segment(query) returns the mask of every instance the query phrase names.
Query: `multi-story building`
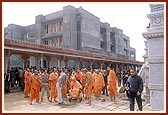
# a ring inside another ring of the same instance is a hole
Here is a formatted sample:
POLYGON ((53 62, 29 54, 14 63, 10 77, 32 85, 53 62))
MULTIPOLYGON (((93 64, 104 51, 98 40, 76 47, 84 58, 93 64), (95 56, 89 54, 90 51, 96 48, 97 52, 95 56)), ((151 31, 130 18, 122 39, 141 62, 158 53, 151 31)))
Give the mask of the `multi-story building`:
POLYGON ((119 57, 131 60, 135 60, 136 58, 135 48, 130 47, 130 41, 129 37, 124 34, 122 30, 115 27, 110 27, 110 24, 101 22, 99 18, 82 8, 83 7, 76 8, 72 6, 65 6, 62 10, 51 14, 45 15, 46 16, 40 15, 36 16, 35 23, 35 24, 27 26, 24 27, 13 24, 7 25, 9 26, 5 28, 4 33, 5 31, 5 36, 14 39, 27 40, 25 41, 35 42, 40 44, 44 44, 53 46, 85 51, 96 53, 104 54, 106 55, 119 57))

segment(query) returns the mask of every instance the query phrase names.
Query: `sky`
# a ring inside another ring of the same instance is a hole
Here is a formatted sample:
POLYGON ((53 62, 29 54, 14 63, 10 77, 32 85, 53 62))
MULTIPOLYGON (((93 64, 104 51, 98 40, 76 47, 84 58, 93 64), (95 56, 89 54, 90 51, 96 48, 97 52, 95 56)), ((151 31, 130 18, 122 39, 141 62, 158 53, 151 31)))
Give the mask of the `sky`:
POLYGON ((40 2, 38 3, 32 2, 34 3, 30 3, 22 2, 24 3, 15 2, 11 3, 13 2, 7 3, 9 2, 3 2, 2 11, 3 28, 8 26, 8 24, 14 24, 22 26, 27 26, 35 23, 35 17, 38 15, 45 15, 56 12, 62 10, 64 6, 71 5, 77 8, 81 7, 91 13, 98 17, 99 17, 101 22, 106 22, 110 24, 110 27, 116 27, 123 30, 123 33, 130 38, 130 46, 136 49, 136 60, 139 61, 143 62, 144 61, 143 56, 145 53, 145 42, 144 44, 145 39, 143 38, 142 33, 147 31, 146 28, 147 27, 149 23, 149 19, 147 18, 147 14, 151 13, 150 12, 149 2, 144 2, 139 3, 135 2, 123 2, 118 3, 114 2, 93 2, 95 3, 88 2, 90 3, 84 2, 83 3, 77 2, 79 3, 72 2, 70 3, 66 2, 62 3, 60 2, 44 3, 40 2))

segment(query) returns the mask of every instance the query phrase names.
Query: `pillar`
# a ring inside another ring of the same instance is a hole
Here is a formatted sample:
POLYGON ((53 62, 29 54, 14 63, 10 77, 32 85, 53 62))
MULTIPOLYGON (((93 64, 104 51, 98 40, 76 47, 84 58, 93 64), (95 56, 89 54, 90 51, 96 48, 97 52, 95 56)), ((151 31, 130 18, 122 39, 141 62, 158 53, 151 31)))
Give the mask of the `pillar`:
POLYGON ((119 63, 116 62, 115 65, 116 66, 115 71, 119 68, 119 63))
POLYGON ((9 66, 9 61, 10 55, 11 55, 9 51, 5 51, 4 58, 4 72, 7 72, 8 69, 10 69, 9 66))
POLYGON ((58 67, 61 71, 62 66, 61 65, 61 60, 62 59, 58 58, 58 67))
POLYGON ((23 61, 23 65, 24 69, 28 68, 27 65, 28 60, 30 56, 26 55, 22 56, 23 61))
POLYGON ((103 67, 104 61, 100 61, 100 68, 102 71, 103 67))
POLYGON ((66 68, 68 68, 68 60, 64 59, 66 60, 63 60, 64 63, 66 68))
POLYGON ((60 56, 58 59, 59 61, 59 66, 61 71, 63 66, 62 65, 63 62, 65 67, 67 66, 67 61, 65 57, 64 56, 60 56))
POLYGON ((50 67, 51 58, 50 57, 46 57, 46 59, 47 65, 46 63, 47 68, 51 68, 50 67))
POLYGON ((125 64, 121 63, 121 71, 125 70, 124 69, 124 65, 125 64))
POLYGON ((43 58, 43 57, 40 58, 41 65, 40 63, 42 69, 43 67, 44 69, 43 58))
POLYGON ((90 61, 90 69, 92 72, 93 67, 92 69, 92 66, 94 62, 94 60, 90 60, 89 63, 90 61))
POLYGON ((36 69, 38 69, 39 71, 40 67, 40 55, 35 55, 35 60, 36 60, 35 64, 36 62, 35 66, 36 64, 36 69))
POLYGON ((78 58, 77 61, 77 70, 80 69, 80 62, 83 60, 78 58))
POLYGON ((143 37, 147 40, 148 48, 148 54, 149 72, 149 82, 148 86, 150 91, 150 104, 151 110, 158 110, 160 111, 165 110, 166 105, 165 104, 166 100, 165 99, 165 95, 166 91, 165 86, 164 70, 165 58, 167 57, 164 57, 164 45, 166 45, 164 39, 165 39, 164 32, 165 25, 164 22, 164 6, 165 8, 164 4, 150 4, 151 13, 147 15, 150 21, 150 25, 147 29, 147 30, 148 31, 143 33, 143 37))

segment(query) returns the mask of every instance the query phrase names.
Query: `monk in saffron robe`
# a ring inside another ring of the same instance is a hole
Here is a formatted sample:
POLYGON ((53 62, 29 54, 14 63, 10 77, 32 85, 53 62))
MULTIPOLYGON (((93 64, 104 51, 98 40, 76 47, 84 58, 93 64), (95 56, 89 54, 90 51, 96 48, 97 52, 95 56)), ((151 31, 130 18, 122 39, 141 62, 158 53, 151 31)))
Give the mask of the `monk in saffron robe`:
POLYGON ((30 105, 32 105, 33 98, 34 99, 36 99, 36 102, 39 103, 40 95, 40 89, 42 86, 42 79, 37 70, 34 70, 34 74, 32 75, 30 80, 31 82, 30 97, 30 105))
POLYGON ((77 81, 75 77, 73 77, 70 85, 71 89, 69 91, 70 95, 75 99, 77 99, 79 96, 80 90, 82 89, 82 85, 77 81))
POLYGON ((84 70, 85 78, 85 88, 84 89, 85 95, 88 99, 88 100, 87 104, 90 105, 91 105, 91 99, 93 88, 94 83, 93 85, 93 80, 92 73, 88 71, 87 70, 87 69, 84 70))
POLYGON ((67 99, 67 91, 68 93, 67 86, 68 88, 67 84, 66 82, 66 84, 62 84, 61 88, 62 87, 61 89, 63 101, 66 97, 67 99))
POLYGON ((24 97, 27 98, 29 93, 30 93, 30 83, 31 73, 29 68, 27 68, 27 70, 24 75, 24 85, 25 83, 24 92, 24 97))
POLYGON ((76 76, 76 80, 80 83, 82 84, 83 73, 79 70, 77 70, 76 76))
POLYGON ((103 76, 99 70, 96 70, 96 73, 94 83, 94 92, 96 99, 100 99, 102 89, 103 89, 105 85, 104 81, 104 77, 103 76))
MULTIPOLYGON (((93 87, 94 90, 95 85, 95 79, 97 75, 96 71, 99 71, 95 69, 92 71, 93 84, 93 87)), ((95 90, 92 91, 94 92, 92 93, 94 93, 95 90)))
POLYGON ((109 67, 107 67, 108 72, 109 70, 108 80, 108 84, 107 88, 109 92, 110 97, 110 101, 112 101, 112 98, 113 96, 115 100, 115 95, 117 94, 117 90, 116 77, 115 71, 113 70, 109 67))
POLYGON ((49 81, 50 97, 49 101, 52 102, 53 99, 56 103, 57 93, 56 84, 59 76, 58 75, 57 71, 56 73, 56 68, 54 68, 52 73, 50 74, 49 81))
POLYGON ((83 98, 85 96, 85 92, 84 94, 85 91, 84 92, 86 82, 86 75, 85 77, 86 73, 85 71, 87 70, 83 69, 81 71, 83 75, 81 82, 82 88, 83 98))

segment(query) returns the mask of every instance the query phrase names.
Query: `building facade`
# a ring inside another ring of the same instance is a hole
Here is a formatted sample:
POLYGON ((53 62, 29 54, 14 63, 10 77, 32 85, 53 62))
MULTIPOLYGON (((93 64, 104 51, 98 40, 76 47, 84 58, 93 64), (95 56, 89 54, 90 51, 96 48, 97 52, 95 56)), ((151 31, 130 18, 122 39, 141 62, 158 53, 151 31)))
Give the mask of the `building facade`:
POLYGON ((77 50, 85 51, 95 53, 103 54, 111 56, 119 57, 124 58, 130 60, 136 60, 136 52, 134 48, 130 47, 130 41, 129 37, 124 34, 122 30, 117 28, 118 27, 110 27, 110 24, 101 22, 99 18, 82 8, 83 7, 76 8, 72 6, 65 6, 62 10, 51 14, 45 15, 46 16, 40 15, 36 16, 35 23, 35 24, 23 27, 18 25, 13 24, 9 24, 8 27, 6 27, 4 31, 5 32, 4 36, 10 38, 14 39, 18 39, 32 42, 49 45, 57 47, 66 48, 77 50))

